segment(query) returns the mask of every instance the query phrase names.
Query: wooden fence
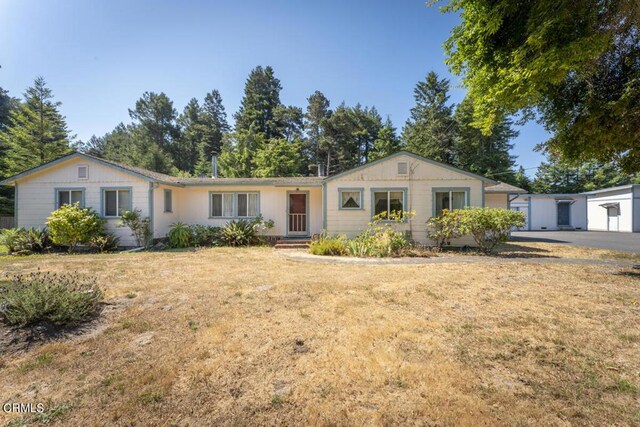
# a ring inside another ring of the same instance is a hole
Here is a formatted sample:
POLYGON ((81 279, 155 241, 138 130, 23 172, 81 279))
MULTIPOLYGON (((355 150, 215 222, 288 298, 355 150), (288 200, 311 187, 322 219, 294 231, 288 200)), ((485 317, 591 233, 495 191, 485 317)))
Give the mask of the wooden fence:
POLYGON ((0 216, 0 229, 13 228, 14 226, 14 217, 12 216, 0 216))

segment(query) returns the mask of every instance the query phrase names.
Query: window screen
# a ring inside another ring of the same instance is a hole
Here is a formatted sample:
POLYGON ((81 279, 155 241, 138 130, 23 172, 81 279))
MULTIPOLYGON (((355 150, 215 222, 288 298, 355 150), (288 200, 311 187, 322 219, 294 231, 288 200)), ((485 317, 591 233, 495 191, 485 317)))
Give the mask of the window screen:
POLYGON ((340 192, 340 198, 341 208, 346 209, 361 209, 361 192, 357 190, 344 190, 340 192))

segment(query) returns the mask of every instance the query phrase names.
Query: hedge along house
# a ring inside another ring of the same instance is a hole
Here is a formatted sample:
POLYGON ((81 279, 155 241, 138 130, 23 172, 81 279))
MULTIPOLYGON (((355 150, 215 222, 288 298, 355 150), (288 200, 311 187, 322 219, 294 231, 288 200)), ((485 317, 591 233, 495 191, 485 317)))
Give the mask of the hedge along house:
POLYGON ((180 221, 189 224, 220 226, 233 219, 250 219, 260 215, 276 224, 267 234, 279 237, 304 238, 321 233, 355 235, 366 228, 374 215, 392 210, 415 211, 415 217, 399 225, 416 241, 427 243, 426 220, 444 210, 486 205, 505 208, 509 207, 509 193, 525 191, 406 152, 400 152, 390 156, 330 177, 222 178, 218 178, 214 160, 212 178, 180 178, 120 164, 80 153, 74 153, 4 180, 0 185, 13 185, 15 189, 15 214, 17 227, 43 227, 51 212, 66 203, 75 203, 95 209, 106 221, 107 230, 119 236, 123 246, 135 245, 129 229, 117 227, 121 213, 126 210, 138 209, 151 220, 153 236, 157 238, 165 237, 172 223, 180 221))

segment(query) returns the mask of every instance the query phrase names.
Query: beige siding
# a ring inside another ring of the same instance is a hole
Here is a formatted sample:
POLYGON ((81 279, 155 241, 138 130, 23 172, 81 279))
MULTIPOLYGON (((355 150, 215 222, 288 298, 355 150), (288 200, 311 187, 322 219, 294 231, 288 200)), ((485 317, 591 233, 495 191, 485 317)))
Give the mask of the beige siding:
MULTIPOLYGON (((469 188, 469 206, 483 206, 483 182, 473 177, 408 156, 401 155, 331 180, 327 184, 326 229, 329 234, 344 234, 351 237, 363 230, 371 219, 372 211, 372 188, 407 188, 407 203, 406 210, 414 211, 416 215, 406 224, 399 225, 400 229, 411 231, 413 238, 421 243, 429 243, 426 234, 426 220, 432 216, 433 208, 433 188, 469 188), (339 210, 338 192, 340 188, 363 188, 363 210, 339 210), (397 172, 397 163, 405 161, 409 163, 410 175, 400 177, 397 172)), ((466 238, 456 244, 472 244, 471 240, 466 238)))
MULTIPOLYGON (((74 158, 60 164, 52 166, 42 171, 24 178, 18 181, 18 215, 17 222, 19 227, 44 227, 47 218, 55 208, 55 188, 85 188, 85 206, 94 208, 98 213, 101 208, 101 187, 132 187, 132 206, 141 210, 144 216, 149 216, 149 183, 143 179, 91 161, 74 158), (77 179, 77 169, 78 165, 89 165, 89 178, 84 180, 77 179)), ((131 245, 135 243, 128 228, 117 228, 118 219, 108 219, 106 228, 120 237, 122 245, 131 245)))
POLYGON ((185 188, 154 184, 153 197, 154 214, 153 219, 154 237, 156 238, 165 237, 171 224, 180 221, 180 213, 188 209, 188 207, 181 204, 184 200, 183 192, 185 188), (170 190, 172 193, 172 212, 165 212, 164 207, 164 194, 165 190, 170 190))
POLYGON ((485 207, 507 209, 508 205, 508 195, 503 193, 494 194, 486 193, 485 196, 485 207))
MULTIPOLYGON (((221 219, 209 218, 209 193, 213 191, 230 192, 259 192, 260 212, 265 220, 273 220, 275 224, 274 228, 269 231, 267 235, 278 236, 285 236, 287 232, 287 192, 300 191, 309 193, 309 221, 311 234, 321 233, 322 227, 322 187, 285 187, 263 186, 199 186, 183 188, 177 192, 180 205, 178 216, 179 220, 189 224, 197 224, 221 226, 227 223, 230 219, 221 219)), ((157 233, 156 238, 166 234, 169 223, 165 222, 156 226, 157 233)), ((174 206, 176 202, 176 194, 174 190, 174 206)))

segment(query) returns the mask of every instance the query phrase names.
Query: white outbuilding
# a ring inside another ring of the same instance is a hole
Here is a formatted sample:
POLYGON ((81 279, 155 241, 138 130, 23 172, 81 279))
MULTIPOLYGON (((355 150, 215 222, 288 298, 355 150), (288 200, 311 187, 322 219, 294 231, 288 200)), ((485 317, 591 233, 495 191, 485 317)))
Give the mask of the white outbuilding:
POLYGON ((640 183, 592 191, 584 193, 587 198, 587 217, 589 230, 600 231, 640 232, 640 183))

